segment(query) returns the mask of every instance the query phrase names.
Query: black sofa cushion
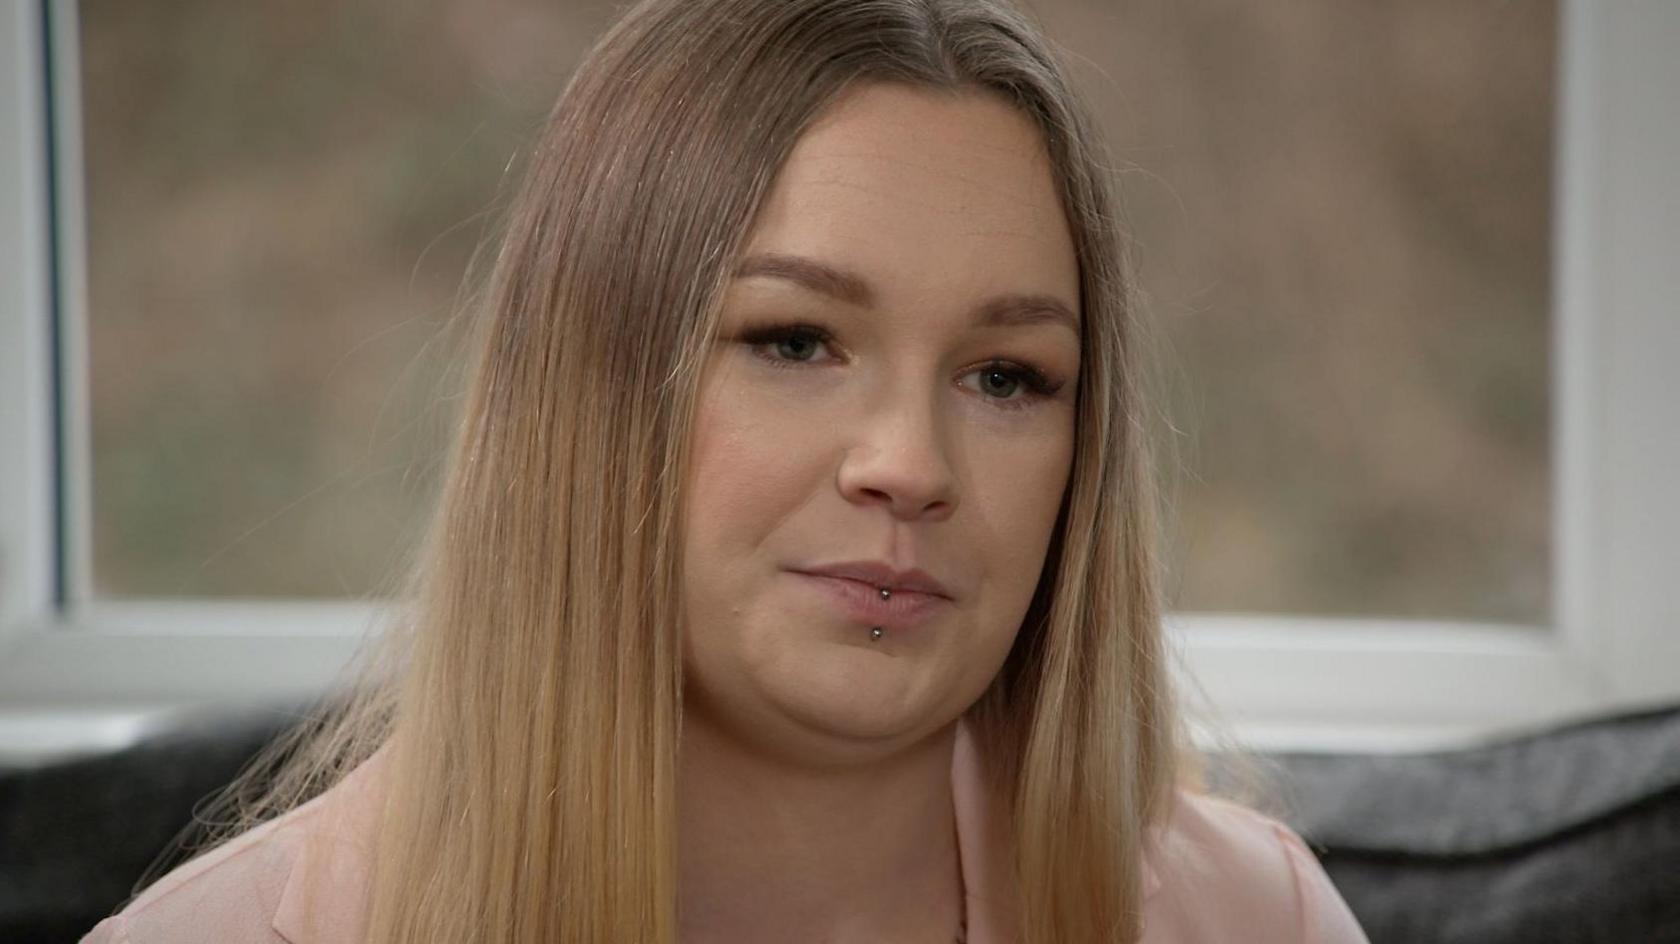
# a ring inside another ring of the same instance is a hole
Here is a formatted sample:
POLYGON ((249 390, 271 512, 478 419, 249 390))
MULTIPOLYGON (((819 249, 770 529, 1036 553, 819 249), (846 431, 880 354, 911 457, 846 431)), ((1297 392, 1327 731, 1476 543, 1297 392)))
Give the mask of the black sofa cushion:
POLYGON ((73 944, 97 922, 128 900, 134 884, 192 822, 196 805, 233 779, 260 748, 299 716, 290 711, 264 710, 194 718, 124 750, 32 768, 0 771, 0 941, 9 944, 73 944))

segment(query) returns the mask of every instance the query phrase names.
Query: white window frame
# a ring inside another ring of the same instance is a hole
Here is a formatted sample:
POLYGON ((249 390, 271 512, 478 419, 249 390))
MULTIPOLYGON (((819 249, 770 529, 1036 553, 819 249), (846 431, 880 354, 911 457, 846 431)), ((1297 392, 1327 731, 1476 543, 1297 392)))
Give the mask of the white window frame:
MULTIPOLYGON (((1553 232, 1553 619, 1550 627, 1180 612, 1169 618, 1170 640, 1206 710, 1250 745, 1265 749, 1389 751, 1458 745, 1581 717, 1680 700, 1680 384, 1667 369, 1680 364, 1680 197, 1670 173, 1680 166, 1680 60, 1669 48, 1680 31, 1680 4, 1565 1, 1560 4, 1553 232)), ((377 613, 372 605, 278 601, 90 600, 84 267, 75 9, 69 0, 0 6, 0 443, 0 557, 0 759, 116 746, 183 709, 302 701, 333 681, 377 613), (60 503, 75 559, 55 561, 60 503), (58 100, 47 114, 49 63, 58 100), (50 16, 53 49, 43 48, 50 16)))

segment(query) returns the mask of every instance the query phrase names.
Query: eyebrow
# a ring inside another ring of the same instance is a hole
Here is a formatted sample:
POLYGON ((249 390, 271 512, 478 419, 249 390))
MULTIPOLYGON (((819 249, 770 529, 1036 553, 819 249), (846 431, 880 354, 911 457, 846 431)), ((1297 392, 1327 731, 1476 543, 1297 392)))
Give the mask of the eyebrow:
MULTIPOLYGON (((733 273, 735 278, 767 277, 789 281, 806 289, 858 307, 873 307, 878 296, 869 282, 860 275, 810 258, 780 252, 764 252, 749 256, 739 263, 733 273)), ((974 312, 974 323, 983 326, 1007 326, 1044 323, 1060 324, 1079 336, 1079 320, 1068 305, 1056 296, 1043 293, 1007 293, 987 299, 974 312)))

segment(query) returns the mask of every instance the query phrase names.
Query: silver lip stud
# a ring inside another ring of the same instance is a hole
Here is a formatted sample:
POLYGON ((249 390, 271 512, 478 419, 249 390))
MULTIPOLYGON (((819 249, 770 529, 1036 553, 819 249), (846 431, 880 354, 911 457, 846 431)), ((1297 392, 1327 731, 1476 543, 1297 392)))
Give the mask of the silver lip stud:
POLYGON ((880 595, 883 600, 889 599, 890 594, 890 590, 887 588, 880 588, 880 595))
POLYGON ((880 627, 875 627, 871 629, 871 638, 877 640, 881 638, 883 634, 883 629, 880 627))

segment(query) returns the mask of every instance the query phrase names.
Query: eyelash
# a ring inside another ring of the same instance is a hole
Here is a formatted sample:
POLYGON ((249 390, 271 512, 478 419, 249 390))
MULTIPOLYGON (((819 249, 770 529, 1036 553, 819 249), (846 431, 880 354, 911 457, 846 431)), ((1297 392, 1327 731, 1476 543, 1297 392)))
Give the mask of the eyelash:
MULTIPOLYGON (((811 324, 781 323, 746 328, 740 334, 740 340, 754 349, 754 354, 772 366, 781 369, 793 369, 806 362, 781 359, 769 355, 760 350, 766 345, 792 339, 804 339, 829 344, 834 340, 832 334, 825 329, 811 324)), ((1045 373, 1030 365, 1004 361, 993 361, 976 369, 1001 373, 1015 379, 1028 393, 1017 400, 986 396, 1000 409, 1008 411, 1027 409, 1039 401, 1053 397, 1063 384, 1051 380, 1045 373)))

